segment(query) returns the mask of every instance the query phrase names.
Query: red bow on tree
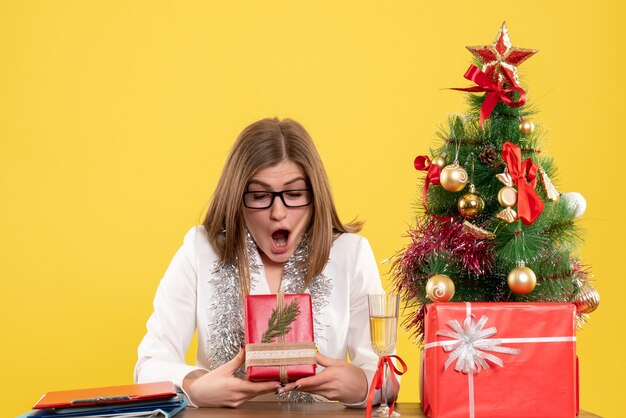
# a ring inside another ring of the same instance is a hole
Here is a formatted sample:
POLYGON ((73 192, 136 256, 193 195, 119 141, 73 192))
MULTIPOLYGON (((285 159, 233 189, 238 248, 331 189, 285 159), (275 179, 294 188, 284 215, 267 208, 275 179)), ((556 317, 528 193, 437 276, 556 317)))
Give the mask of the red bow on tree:
POLYGON ((426 199, 427 193, 430 183, 436 185, 440 185, 440 167, 437 165, 432 163, 429 157, 425 155, 421 156, 417 156, 414 161, 414 166, 416 170, 427 171, 427 174, 424 183, 424 188, 422 197, 423 205, 427 210, 426 199))
MULTIPOLYGON (((384 368, 386 363, 393 374, 400 375, 404 374, 407 370, 406 363, 399 357, 395 355, 391 355, 389 356, 384 356, 379 359, 378 365, 369 390, 366 409, 366 417, 371 418, 374 394, 375 390, 381 389, 384 381, 384 368), (402 366, 402 371, 398 370, 393 363, 392 358, 395 358, 402 366)), ((389 416, 391 416, 395 407, 396 383, 396 379, 392 376, 391 376, 394 392, 394 399, 389 409, 389 416)))
MULTIPOLYGON (((424 181, 424 188, 422 196, 422 203, 427 212, 429 212, 427 205, 427 193, 430 184, 439 185, 440 183, 440 176, 441 168, 437 165, 432 163, 429 157, 425 155, 421 156, 417 156, 414 161, 414 166, 416 170, 427 171, 426 177, 424 181)), ((440 216, 431 213, 430 215, 444 223, 454 217, 440 216)))
POLYGON ((538 170, 538 166, 533 162, 531 158, 527 158, 522 163, 521 154, 521 148, 509 142, 507 142, 503 145, 502 154, 503 159, 506 164, 508 172, 512 178, 517 188, 518 197, 517 202, 519 217, 526 226, 530 225, 537 219, 544 209, 544 203, 535 191, 536 181, 536 177, 538 170))
POLYGON ((472 92, 486 92, 487 94, 482 105, 480 115, 480 124, 482 128, 485 119, 489 118, 493 110, 500 100, 508 106, 514 108, 521 107, 526 102, 526 92, 520 87, 515 86, 504 90, 502 82, 497 84, 487 75, 474 65, 471 65, 464 75, 465 78, 476 83, 477 86, 466 88, 451 88, 454 90, 472 92), (515 91, 520 93, 520 97, 516 102, 507 95, 515 91))

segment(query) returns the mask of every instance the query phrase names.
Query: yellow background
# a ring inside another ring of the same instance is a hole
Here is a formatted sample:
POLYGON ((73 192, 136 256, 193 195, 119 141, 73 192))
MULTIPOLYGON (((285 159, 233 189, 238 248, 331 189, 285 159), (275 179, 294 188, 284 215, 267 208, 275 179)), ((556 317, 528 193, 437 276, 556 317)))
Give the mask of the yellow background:
MULTIPOLYGON (((47 390, 129 383, 156 286, 188 228, 199 222, 233 139, 248 123, 266 116, 292 117, 304 124, 316 141, 330 176, 340 214, 345 221, 357 216, 367 222, 364 232, 381 262, 405 246, 405 231, 412 220, 421 177, 412 167, 413 158, 437 142, 434 133, 450 112, 465 112, 464 94, 441 88, 469 86, 462 77, 472 58, 463 46, 490 44, 505 19, 514 45, 541 51, 519 67, 531 102, 540 110, 535 120, 548 130, 544 151, 557 159, 559 190, 582 192, 589 206, 581 222, 587 233, 580 254, 595 274, 603 302, 577 340, 581 366, 581 407, 604 416, 626 416, 623 349, 624 339, 624 226, 624 75, 625 54, 624 7, 617 0, 570 3, 539 1, 429 2, 315 1, 180 2, 150 1, 4 1, 0 3, 0 227, 1 414, 9 417, 26 410, 47 390)), ((418 351, 403 331, 398 351, 410 364, 401 392, 401 401, 418 401, 418 351)), ((387 281, 388 264, 379 265, 387 281)))

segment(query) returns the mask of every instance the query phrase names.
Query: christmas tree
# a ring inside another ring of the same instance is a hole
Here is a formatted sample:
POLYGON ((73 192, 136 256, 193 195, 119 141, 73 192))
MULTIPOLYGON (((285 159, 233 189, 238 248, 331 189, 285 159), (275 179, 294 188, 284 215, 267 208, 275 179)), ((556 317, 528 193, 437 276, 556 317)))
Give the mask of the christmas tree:
POLYGON ((395 258, 392 270, 395 287, 407 305, 405 325, 421 343, 423 336, 424 307, 427 303, 452 301, 481 302, 572 302, 576 305, 580 326, 599 303, 598 293, 590 284, 590 273, 577 256, 580 234, 576 221, 585 211, 586 203, 579 193, 560 193, 551 179, 555 178, 556 168, 552 159, 540 150, 544 132, 531 119, 534 113, 527 103, 525 90, 520 86, 516 67, 538 51, 513 47, 504 23, 493 44, 466 48, 475 56, 477 65, 472 65, 464 76, 476 86, 453 89, 468 92, 469 111, 465 114, 451 116, 437 134, 442 143, 428 155, 417 156, 414 168, 426 172, 415 226, 408 232, 412 242, 395 258))

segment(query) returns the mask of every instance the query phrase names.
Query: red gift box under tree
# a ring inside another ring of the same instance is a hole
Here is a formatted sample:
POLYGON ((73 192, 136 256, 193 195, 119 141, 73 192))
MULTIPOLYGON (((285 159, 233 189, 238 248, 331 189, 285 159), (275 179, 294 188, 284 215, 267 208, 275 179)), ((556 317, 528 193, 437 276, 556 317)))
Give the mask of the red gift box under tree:
POLYGON ((574 304, 560 303, 435 303, 425 306, 425 343, 422 358, 422 405, 426 416, 443 418, 456 417, 573 417, 578 413, 577 364, 575 349, 576 310, 574 304))

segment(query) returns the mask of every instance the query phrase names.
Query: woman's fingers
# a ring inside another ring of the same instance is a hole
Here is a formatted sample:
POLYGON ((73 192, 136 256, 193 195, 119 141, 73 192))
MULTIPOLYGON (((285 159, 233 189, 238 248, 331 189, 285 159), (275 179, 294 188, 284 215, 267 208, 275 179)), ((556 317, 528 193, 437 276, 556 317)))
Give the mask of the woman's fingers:
POLYGON ((346 363, 344 360, 328 357, 318 352, 315 355, 316 362, 320 365, 325 367, 334 366, 338 366, 342 365, 346 363))
POLYGON ((275 392, 278 388, 282 388, 280 382, 275 381, 265 382, 252 382, 238 379, 237 390, 250 395, 258 395, 266 393, 270 393, 275 392))
POLYGON ((236 371, 244 364, 245 358, 245 352, 241 348, 237 354, 234 358, 215 369, 215 371, 219 371, 218 373, 225 375, 232 375, 236 371))

